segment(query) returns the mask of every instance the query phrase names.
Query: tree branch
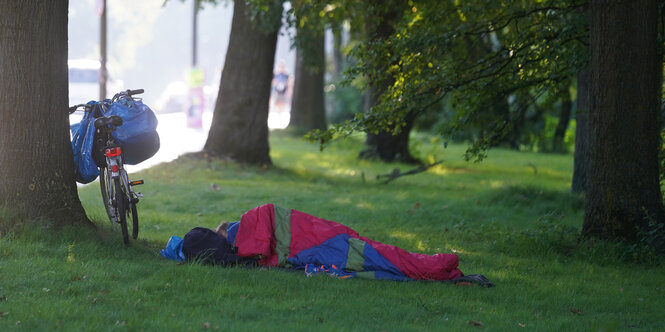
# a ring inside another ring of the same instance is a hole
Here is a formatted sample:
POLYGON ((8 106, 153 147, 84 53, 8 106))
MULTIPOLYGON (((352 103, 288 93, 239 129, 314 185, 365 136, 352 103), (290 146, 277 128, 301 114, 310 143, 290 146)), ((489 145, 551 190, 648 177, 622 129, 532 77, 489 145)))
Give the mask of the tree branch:
POLYGON ((387 178, 382 184, 386 184, 402 176, 416 174, 427 170, 432 167, 442 163, 442 161, 438 161, 428 165, 422 165, 414 169, 404 172, 400 172, 399 168, 395 168, 391 173, 379 175, 375 176, 378 181, 382 178, 387 178))

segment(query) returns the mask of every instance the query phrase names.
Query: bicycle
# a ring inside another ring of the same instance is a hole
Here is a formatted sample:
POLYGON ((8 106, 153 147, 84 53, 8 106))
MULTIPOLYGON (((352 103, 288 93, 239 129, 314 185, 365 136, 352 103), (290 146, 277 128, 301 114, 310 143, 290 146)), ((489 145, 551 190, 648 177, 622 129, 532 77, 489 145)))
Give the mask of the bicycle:
POLYGON ((112 135, 115 130, 123 124, 123 119, 118 115, 104 116, 105 111, 114 103, 122 98, 130 98, 134 95, 144 93, 143 89, 120 91, 112 99, 71 106, 69 110, 70 115, 82 107, 85 112, 92 112, 93 122, 95 131, 92 156, 99 169, 99 180, 102 198, 106 212, 113 228, 116 224, 120 225, 124 243, 129 244, 129 234, 127 222, 127 217, 131 214, 132 226, 132 238, 137 240, 139 229, 139 220, 136 206, 143 194, 134 190, 134 186, 145 184, 143 180, 130 181, 129 176, 124 166, 122 148, 112 135))

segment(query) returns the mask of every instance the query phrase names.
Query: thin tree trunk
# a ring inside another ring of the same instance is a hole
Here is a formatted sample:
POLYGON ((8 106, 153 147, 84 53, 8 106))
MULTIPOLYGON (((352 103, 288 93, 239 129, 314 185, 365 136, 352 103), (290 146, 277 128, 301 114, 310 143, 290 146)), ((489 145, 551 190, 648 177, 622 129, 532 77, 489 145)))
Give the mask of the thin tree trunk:
POLYGON ((332 80, 336 83, 340 81, 342 76, 343 69, 343 54, 342 56, 343 38, 342 40, 343 27, 341 23, 337 25, 332 27, 333 41, 332 57, 333 67, 333 76, 332 80))
MULTIPOLYGON (((323 87, 324 83, 325 62, 324 45, 324 35, 323 31, 311 32, 311 38, 316 39, 311 43, 312 49, 303 50, 299 49, 296 53, 296 64, 294 86, 294 90, 289 128, 294 128, 298 131, 310 131, 315 129, 326 130, 324 95, 323 87)), ((299 29, 297 33, 310 33, 307 29, 299 29)))
POLYGON ((589 106, 590 74, 588 69, 583 69, 578 72, 577 83, 577 100, 576 123, 575 145, 574 158, 574 165, 571 189, 572 192, 582 192, 586 191, 589 140, 588 123, 589 106))
MULTIPOLYGON (((0 180, 0 209, 6 209, 20 217, 37 218, 56 225, 85 224, 90 225, 79 199, 74 176, 73 155, 69 139, 67 65, 67 44, 68 0, 51 1, 25 0, 21 1, 0 1, 0 180)), ((0 227, 7 228, 18 220, 0 220, 0 227)))
POLYGON ((561 103, 561 111, 555 131, 552 144, 552 150, 555 152, 565 152, 566 150, 564 143, 565 134, 567 130, 571 115, 572 111, 572 102, 570 94, 567 88, 562 98, 561 103))
MULTIPOLYGON (((278 23, 263 22, 275 27, 268 32, 260 31, 259 24, 250 19, 249 9, 244 0, 236 0, 234 4, 234 12, 228 50, 221 79, 220 88, 209 133, 203 152, 215 157, 226 158, 245 163, 263 165, 270 165, 267 118, 268 120, 269 101, 278 27, 278 23)), ((281 12, 281 6, 273 6, 270 10, 281 12)))
POLYGON ((665 221, 659 179, 658 153, 660 146, 660 103, 662 75, 662 66, 658 43, 658 0, 635 1, 631 0, 615 1, 590 0, 591 100, 589 118, 589 170, 584 223, 582 233, 585 236, 636 243, 639 239, 639 229, 646 229, 650 220, 661 224, 665 221))

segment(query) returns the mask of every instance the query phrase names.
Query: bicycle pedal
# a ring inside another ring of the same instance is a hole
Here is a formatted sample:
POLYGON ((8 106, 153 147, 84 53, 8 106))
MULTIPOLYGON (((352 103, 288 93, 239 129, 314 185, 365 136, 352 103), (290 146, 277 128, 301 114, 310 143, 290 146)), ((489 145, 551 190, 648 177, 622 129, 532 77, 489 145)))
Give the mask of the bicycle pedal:
POLYGON ((133 185, 140 185, 144 184, 144 180, 134 180, 136 181, 131 181, 130 184, 133 185))
POLYGON ((138 198, 142 198, 143 197, 142 193, 138 192, 136 194, 135 192, 137 199, 138 202, 138 198))

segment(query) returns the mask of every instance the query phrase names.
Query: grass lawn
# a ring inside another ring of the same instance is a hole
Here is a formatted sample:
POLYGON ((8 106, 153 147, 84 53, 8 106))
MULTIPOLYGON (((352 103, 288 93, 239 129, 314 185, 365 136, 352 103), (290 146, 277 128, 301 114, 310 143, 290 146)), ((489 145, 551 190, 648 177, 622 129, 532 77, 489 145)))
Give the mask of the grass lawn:
POLYGON ((358 138, 336 143, 320 154, 318 146, 274 132, 271 137, 271 155, 275 166, 267 169, 184 157, 131 175, 146 180, 139 208, 141 230, 137 241, 125 248, 119 230, 112 230, 101 206, 98 182, 79 189, 81 200, 98 230, 34 228, 0 237, 0 331, 95 330, 166 331, 293 331, 308 330, 343 331, 398 331, 519 330, 568 331, 665 330, 665 269, 662 258, 625 246, 577 241, 583 217, 583 197, 569 193, 573 156, 493 150, 483 163, 468 163, 461 158, 466 147, 454 144, 445 149, 422 135, 414 137, 421 159, 444 161, 424 173, 401 177, 385 185, 375 178, 396 168, 406 171, 412 166, 358 161, 358 138), (194 226, 214 227, 222 220, 236 221, 242 213, 263 203, 273 203, 346 224, 365 236, 409 250, 430 254, 442 252, 459 254, 461 271, 484 274, 497 285, 493 288, 458 286, 433 282, 403 282, 335 279, 325 276, 307 277, 301 273, 277 269, 226 268, 174 263, 158 255, 171 235, 182 236, 194 226))

